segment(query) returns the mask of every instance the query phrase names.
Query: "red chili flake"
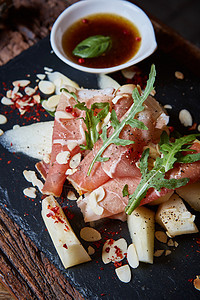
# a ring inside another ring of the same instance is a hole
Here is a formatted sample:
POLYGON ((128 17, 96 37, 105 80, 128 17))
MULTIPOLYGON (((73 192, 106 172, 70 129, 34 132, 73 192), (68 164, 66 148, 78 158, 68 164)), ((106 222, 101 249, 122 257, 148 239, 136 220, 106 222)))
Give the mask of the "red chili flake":
POLYGON ((49 208, 55 213, 55 214, 59 212, 59 207, 57 206, 49 208))
POLYGON ((121 267, 122 266, 122 262, 115 262, 114 265, 116 268, 121 267))
POLYGON ((105 250, 106 253, 109 253, 110 249, 110 247, 107 247, 105 250))
POLYGON ((58 216, 55 217, 58 219, 54 222, 57 223, 59 222, 63 224, 65 222, 58 216))
POLYGON ((49 217, 53 217, 54 216, 53 212, 51 212, 46 215, 49 219, 49 217))
POLYGON ((10 164, 11 162, 11 160, 7 161, 7 164, 10 164))
POLYGON ((117 250, 115 252, 118 257, 123 258, 122 251, 119 247, 115 246, 113 247, 117 250))
POLYGON ((65 111, 71 113, 73 109, 71 106, 67 106, 65 109, 65 111))
POLYGON ((87 24, 88 24, 89 20, 88 22, 88 19, 82 19, 82 23, 87 24))
POLYGON ((63 244, 63 247, 67 249, 68 249, 67 245, 65 244, 67 243, 63 244))
POLYGON ((141 42, 141 37, 136 37, 135 40, 139 42, 140 40, 141 42))
POLYGON ((114 242, 113 238, 112 240, 111 238, 108 242, 109 245, 112 245, 114 242))
POLYGON ((191 279, 188 279, 188 282, 193 282, 193 281, 192 277, 191 279))
POLYGON ((100 280, 101 278, 99 275, 98 279, 100 280))
POLYGON ((102 296, 103 296, 107 295, 104 293, 99 294, 102 296))
POLYGON ((81 65, 82 64, 85 62, 84 58, 79 58, 78 61, 81 65))

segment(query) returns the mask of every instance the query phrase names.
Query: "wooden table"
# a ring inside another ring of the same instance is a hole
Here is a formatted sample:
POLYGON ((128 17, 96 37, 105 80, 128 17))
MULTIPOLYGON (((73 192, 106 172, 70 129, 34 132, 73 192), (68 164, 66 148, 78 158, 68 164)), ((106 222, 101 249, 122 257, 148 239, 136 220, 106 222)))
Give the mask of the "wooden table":
MULTIPOLYGON (((82 296, 68 283, 64 277, 48 259, 40 252, 30 239, 26 237, 23 231, 11 220, 3 209, 0 210, 0 278, 5 285, 17 299, 32 299, 36 298, 41 299, 82 299, 82 296)), ((53 23, 58 15, 69 5, 77 1, 50 0, 46 1, 42 0, 21 0, 23 1, 14 0, 13 5, 8 11, 4 19, 1 23, 0 40, 0 65, 4 64, 27 48, 34 44, 47 35, 50 31, 53 23), (12 17, 13 23, 12 29, 9 25, 8 22, 12 17)), ((150 17, 155 29, 157 41, 159 46, 163 51, 168 52, 177 59, 184 61, 188 67, 199 72, 200 66, 200 50, 190 43, 185 40, 172 30, 151 16, 150 17), (185 51, 182 51, 183 47, 185 51)), ((0 284, 0 299, 13 299, 9 292, 0 284)))

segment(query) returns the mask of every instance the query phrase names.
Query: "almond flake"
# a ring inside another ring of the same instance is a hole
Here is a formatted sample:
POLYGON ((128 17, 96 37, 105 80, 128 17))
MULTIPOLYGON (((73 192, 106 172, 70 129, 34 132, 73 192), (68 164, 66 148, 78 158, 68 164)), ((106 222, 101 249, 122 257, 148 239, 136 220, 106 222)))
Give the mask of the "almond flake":
POLYGON ((78 143, 73 141, 67 141, 67 146, 69 150, 70 151, 74 150, 77 145, 78 147, 78 143))
POLYGON ((6 93, 6 97, 8 98, 12 98, 12 90, 8 90, 6 93))
POLYGON ((178 242, 174 241, 174 246, 177 247, 178 247, 179 243, 178 245, 178 242))
POLYGON ((49 101, 45 100, 43 101, 42 102, 42 106, 45 110, 53 112, 55 111, 55 107, 52 108, 48 106, 47 102, 48 104, 48 102, 49 101))
POLYGON ((196 279, 194 279, 193 284, 196 289, 200 291, 200 276, 196 276, 196 279))
POLYGON ((182 72, 178 71, 175 72, 175 77, 178 79, 182 79, 180 80, 184 79, 184 74, 182 72))
POLYGON ((167 241, 167 245, 171 247, 172 246, 174 246, 174 241, 172 239, 169 239, 168 243, 167 241))
POLYGON ((81 229, 80 233, 80 237, 84 240, 89 242, 93 242, 98 241, 101 239, 101 235, 96 229, 89 227, 85 227, 81 229))
POLYGON ((30 81, 28 80, 17 80, 13 82, 12 81, 13 86, 21 87, 25 87, 30 84, 30 81))
POLYGON ((24 195, 30 198, 36 198, 36 189, 33 187, 27 187, 29 188, 25 188, 23 191, 24 195))
POLYGON ((56 160, 58 164, 66 164, 68 161, 70 157, 70 152, 68 151, 65 151, 58 153, 56 157, 56 160))
POLYGON ((156 231, 155 234, 156 239, 161 242, 163 243, 167 243, 167 236, 165 232, 161 231, 156 231))
POLYGON ((48 67, 44 67, 44 70, 49 72, 53 72, 53 69, 48 67))
POLYGON ((94 191, 90 194, 89 198, 89 202, 88 202, 90 207, 96 215, 102 215, 104 210, 104 208, 99 205, 98 205, 97 201, 97 197, 94 191))
POLYGON ((1 128, 0 130, 0 135, 1 137, 4 133, 4 132, 1 128))
POLYGON ((102 251, 102 260, 104 264, 107 264, 111 262, 111 259, 109 253, 112 246, 112 242, 113 243, 111 239, 108 239, 104 244, 102 251))
POLYGON ((38 95, 33 95, 33 99, 38 103, 40 103, 40 99, 41 99, 40 95, 36 94, 38 95))
POLYGON ((110 258, 112 262, 118 262, 124 259, 127 252, 127 243, 125 239, 123 238, 119 238, 121 239, 116 240, 112 245, 109 252, 109 258, 110 258))
POLYGON ((192 118, 192 117, 189 111, 185 109, 182 109, 179 113, 179 119, 182 125, 186 126, 184 127, 192 126, 193 121, 192 118))
POLYGON ((121 281, 125 283, 126 283, 130 282, 131 278, 131 271, 129 265, 124 265, 115 269, 116 274, 120 281, 121 281))
POLYGON ((77 198, 74 192, 73 191, 69 191, 67 195, 67 198, 70 200, 77 200, 77 198))
POLYGON ((165 252, 165 256, 167 256, 171 254, 171 250, 166 250, 165 252))
POLYGON ((1 114, 0 115, 0 124, 4 124, 7 123, 7 119, 6 116, 5 116, 1 114))
POLYGON ((1 99, 1 103, 5 105, 12 105, 13 103, 13 102, 10 98, 4 97, 1 99))
POLYGON ((37 178, 35 171, 28 170, 24 170, 23 173, 24 176, 27 181, 32 183, 33 186, 37 186, 41 193, 42 187, 43 189, 43 185, 42 181, 37 178))
POLYGON ((57 107, 58 104, 60 99, 60 95, 54 95, 50 97, 49 97, 47 101, 47 103, 46 103, 49 108, 53 108, 57 107))
POLYGON ((46 76, 45 74, 36 74, 37 78, 41 79, 39 80, 44 80, 46 76))
POLYGON ((66 170, 65 175, 71 175, 75 173, 78 169, 67 169, 67 172, 66 170))
POLYGON ((156 257, 160 257, 164 252, 164 249, 158 249, 160 250, 156 250, 154 253, 155 258, 156 257))
POLYGON ((163 108, 168 109, 172 109, 172 106, 168 104, 167 104, 163 106, 165 107, 163 108))
POLYGON ((52 82, 45 80, 41 80, 43 81, 40 81, 38 86, 41 92, 48 95, 49 94, 53 94, 55 90, 55 86, 52 82))
POLYGON ((88 249, 88 253, 89 255, 93 255, 95 253, 95 249, 91 246, 89 246, 88 249))
POLYGON ((81 161, 81 153, 78 153, 74 155, 71 159, 69 163, 70 168, 73 169, 77 168, 81 161))
POLYGON ((139 265, 139 261, 135 246, 133 243, 129 245, 127 251, 127 260, 129 265, 133 268, 137 268, 139 265))
POLYGON ((130 68, 126 68, 121 71, 123 76, 127 79, 131 79, 135 76, 136 72, 136 70, 132 67, 128 67, 130 68))
POLYGON ((25 87, 24 92, 25 90, 25 92, 28 96, 32 96, 35 92, 35 89, 30 87, 25 87))

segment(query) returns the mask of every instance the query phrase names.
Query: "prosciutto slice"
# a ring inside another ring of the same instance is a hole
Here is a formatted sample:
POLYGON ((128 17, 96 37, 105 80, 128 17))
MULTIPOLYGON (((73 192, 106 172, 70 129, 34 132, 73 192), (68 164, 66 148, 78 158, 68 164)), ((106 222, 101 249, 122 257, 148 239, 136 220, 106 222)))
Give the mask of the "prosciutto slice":
MULTIPOLYGON (((51 158, 45 183, 42 192, 45 194, 52 194, 55 196, 60 196, 66 177, 65 173, 69 168, 70 161, 74 156, 76 154, 81 152, 80 145, 85 143, 85 133, 86 127, 84 121, 80 118, 85 116, 85 112, 74 108, 76 101, 74 97, 68 92, 63 92, 60 97, 60 100, 55 114, 54 129, 53 128, 52 147, 51 158)), ((114 98, 114 89, 110 88, 103 90, 91 90, 83 89, 77 90, 70 87, 66 87, 68 91, 76 94, 78 101, 86 103, 87 107, 90 107, 92 103, 99 102, 107 102, 112 103, 112 99, 114 98)))

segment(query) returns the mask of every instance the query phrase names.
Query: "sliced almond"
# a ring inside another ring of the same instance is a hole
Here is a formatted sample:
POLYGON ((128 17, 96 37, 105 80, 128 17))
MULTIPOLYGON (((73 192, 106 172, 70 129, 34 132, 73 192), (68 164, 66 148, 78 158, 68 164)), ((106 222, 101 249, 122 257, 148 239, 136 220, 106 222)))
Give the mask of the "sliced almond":
POLYGON ((167 243, 168 246, 170 247, 174 246, 174 241, 171 239, 169 239, 169 241, 167 243))
POLYGON ((81 229, 80 233, 80 237, 84 240, 90 242, 99 241, 101 238, 101 234, 95 229, 91 227, 85 227, 81 229))
POLYGON ((49 94, 53 94, 55 90, 55 86, 52 82, 45 80, 41 80, 43 81, 40 81, 38 86, 41 92, 48 95, 49 94))
POLYGON ((33 88, 29 87, 25 87, 24 92, 25 90, 25 92, 28 96, 32 96, 35 92, 36 90, 33 88))
POLYGON ((129 245, 127 251, 127 260, 129 265, 133 268, 137 268, 139 265, 139 261, 135 246, 133 243, 129 245))
POLYGON ((99 205, 98 205, 97 201, 97 197, 95 193, 93 192, 92 192, 89 197, 89 202, 88 202, 90 207, 96 215, 101 215, 103 214, 104 208, 99 205))
POLYGON ((45 74, 36 74, 37 78, 41 79, 39 80, 44 80, 46 76, 45 74))
POLYGON ((161 242, 163 243, 167 243, 167 236, 165 232, 161 231, 156 231, 155 234, 156 239, 161 242))
POLYGON ((175 77, 178 79, 182 79, 180 80, 184 79, 184 74, 182 72, 178 71, 175 72, 175 77))
POLYGON ((38 103, 40 103, 40 99, 41 99, 40 95, 36 94, 38 95, 33 95, 33 99, 38 103))
POLYGON ((131 278, 131 271, 129 265, 125 264, 127 265, 124 265, 115 269, 116 274, 120 281, 125 282, 123 283, 127 283, 130 282, 131 278))
POLYGON ((58 153, 56 157, 56 160, 58 164, 66 164, 68 161, 70 157, 70 152, 68 151, 65 151, 58 153))
POLYGON ((193 121, 192 118, 192 117, 189 111, 185 109, 182 109, 179 113, 179 119, 182 125, 186 126, 184 127, 192 126, 193 121))
POLYGON ((193 282, 194 287, 198 290, 200 291, 200 276, 196 276, 196 277, 193 282))
POLYGON ((104 244, 102 251, 102 260, 104 264, 107 264, 111 262, 111 259, 109 253, 113 243, 114 243, 114 240, 110 239, 108 239, 104 244))
POLYGON ((127 79, 132 79, 136 73, 136 70, 132 67, 128 67, 130 68, 126 68, 121 71, 123 76, 127 79))
POLYGON ((12 105, 14 103, 10 98, 4 97, 1 99, 1 103, 5 105, 12 105))
POLYGON ((75 173, 78 169, 67 169, 67 172, 66 170, 65 175, 71 175, 75 173))
POLYGON ((24 195, 25 195, 30 198, 36 198, 36 189, 33 187, 27 187, 29 188, 25 188, 23 191, 24 195))
POLYGON ((28 80, 17 80, 13 82, 12 81, 13 86, 21 87, 25 87, 30 84, 30 81, 28 80))
POLYGON ((24 170, 23 173, 24 176, 27 181, 32 183, 33 186, 37 186, 41 193, 43 186, 43 185, 42 181, 37 178, 35 171, 28 170, 24 170))
POLYGON ((67 198, 70 200, 77 200, 77 198, 74 192, 73 191, 69 191, 67 195, 67 198))
POLYGON ((51 108, 53 108, 57 107, 58 104, 60 99, 60 95, 54 95, 50 97, 49 97, 47 101, 47 106, 51 108))
POLYGON ((4 132, 1 128, 0 130, 0 135, 1 137, 4 133, 4 132))
POLYGON ((70 151, 74 150, 77 145, 78 147, 78 143, 73 141, 67 141, 67 146, 69 150, 70 151))
POLYGON ((168 109, 172 109, 172 106, 169 104, 167 104, 163 106, 165 107, 163 108, 168 109))
POLYGON ((124 259, 125 256, 127 252, 127 243, 125 239, 123 238, 121 238, 117 240, 113 243, 109 253, 109 258, 114 262, 118 262, 124 259))
POLYGON ((160 257, 164 252, 164 249, 158 249, 160 250, 156 250, 154 253, 155 258, 156 257, 160 257))
POLYGON ((52 108, 48 106, 48 101, 47 100, 43 100, 42 102, 42 106, 45 110, 53 112, 55 111, 55 107, 52 108))
POLYGON ((7 123, 7 119, 6 116, 5 116, 1 114, 0 115, 0 124, 4 124, 7 123))
POLYGON ((95 249, 91 246, 89 246, 88 249, 88 253, 89 255, 93 255, 95 253, 95 249))
POLYGON ((172 251, 170 250, 166 250, 165 252, 165 256, 166 256, 170 255, 172 251))
POLYGON ((81 161, 81 153, 78 153, 74 155, 71 159, 69 163, 70 168, 73 169, 77 168, 81 161))

